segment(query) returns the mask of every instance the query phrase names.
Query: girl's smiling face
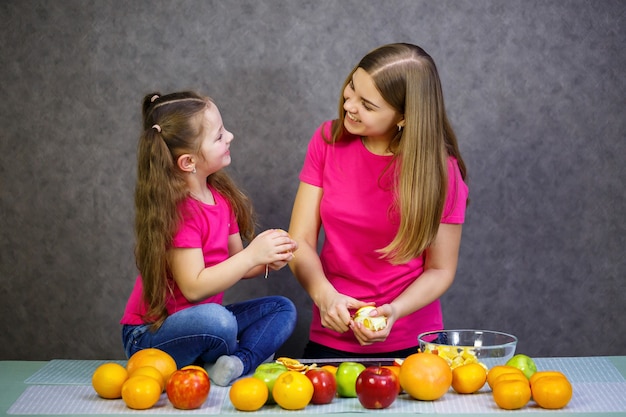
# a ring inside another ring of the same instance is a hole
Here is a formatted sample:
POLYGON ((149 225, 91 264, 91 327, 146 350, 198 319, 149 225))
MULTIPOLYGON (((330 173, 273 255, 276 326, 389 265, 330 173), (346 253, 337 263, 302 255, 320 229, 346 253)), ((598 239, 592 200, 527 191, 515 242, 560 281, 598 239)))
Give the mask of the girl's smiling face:
POLYGON ((398 130, 398 124, 404 117, 389 104, 385 101, 376 87, 373 79, 363 68, 358 68, 353 74, 352 79, 345 88, 343 93, 344 99, 343 107, 346 112, 344 123, 345 128, 352 134, 375 140, 384 140, 388 142, 398 130))
POLYGON ((196 169, 201 173, 207 176, 231 164, 231 158, 229 148, 231 142, 234 138, 233 134, 224 127, 220 112, 214 103, 210 103, 203 115, 203 136, 200 148, 200 159, 196 164, 196 169))

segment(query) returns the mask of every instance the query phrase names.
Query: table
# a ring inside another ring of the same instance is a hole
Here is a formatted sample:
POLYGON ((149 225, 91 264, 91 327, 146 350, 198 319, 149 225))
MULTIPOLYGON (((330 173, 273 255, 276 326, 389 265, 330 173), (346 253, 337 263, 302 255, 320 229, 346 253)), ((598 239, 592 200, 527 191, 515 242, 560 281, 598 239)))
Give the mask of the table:
MULTIPOLYGON (((17 415, 15 414, 6 414, 13 404, 19 399, 29 386, 25 381, 49 365, 50 361, 0 361, 0 415, 17 415)), ((626 404, 626 400, 620 399, 620 409, 612 412, 569 412, 565 410, 556 411, 523 409, 518 412, 504 410, 486 413, 472 413, 460 412, 438 413, 435 415, 469 417, 474 417, 488 415, 498 416, 503 415, 511 416, 515 413, 526 416, 543 416, 554 414, 561 416, 591 417, 604 416, 626 416, 626 407, 622 410, 622 404, 626 404)), ((606 357, 595 357, 595 359, 601 358, 602 362, 607 364, 613 371, 617 370, 616 374, 620 380, 617 385, 621 391, 622 385, 626 388, 626 356, 608 356, 606 357)), ((368 412, 364 409, 354 412, 345 412, 321 414, 314 412, 308 412, 313 405, 302 411, 285 413, 308 417, 324 415, 345 417, 358 416, 362 417, 377 414, 383 414, 392 415, 391 410, 379 410, 368 412)), ((592 358, 563 358, 569 363, 578 363, 583 364, 592 358)), ((168 414, 160 414, 155 410, 145 410, 140 413, 152 416, 168 414)), ((36 414, 42 416, 78 415, 76 414, 36 414)), ((129 414, 114 414, 117 415, 137 415, 138 412, 129 410, 129 414)), ((110 416, 113 414, 89 414, 94 417, 106 415, 110 416)), ((621 397, 626 399, 626 390, 621 392, 621 397)), ((243 413, 247 416, 256 415, 261 413, 243 413)), ((543 359, 537 358, 538 363, 543 359)), ((397 415, 411 415, 406 413, 397 415)))

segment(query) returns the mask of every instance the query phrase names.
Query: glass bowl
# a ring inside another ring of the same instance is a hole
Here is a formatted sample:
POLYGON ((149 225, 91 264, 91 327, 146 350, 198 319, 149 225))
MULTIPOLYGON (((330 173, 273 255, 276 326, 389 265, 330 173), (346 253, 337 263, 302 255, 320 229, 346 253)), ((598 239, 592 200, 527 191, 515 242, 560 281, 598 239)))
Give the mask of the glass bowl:
POLYGON ((517 342, 517 337, 506 333, 488 330, 476 330, 464 329, 462 330, 449 330, 435 331, 423 333, 418 336, 420 351, 435 353, 442 357, 454 368, 465 363, 478 362, 483 364, 489 369, 494 366, 505 364, 515 353, 517 342))

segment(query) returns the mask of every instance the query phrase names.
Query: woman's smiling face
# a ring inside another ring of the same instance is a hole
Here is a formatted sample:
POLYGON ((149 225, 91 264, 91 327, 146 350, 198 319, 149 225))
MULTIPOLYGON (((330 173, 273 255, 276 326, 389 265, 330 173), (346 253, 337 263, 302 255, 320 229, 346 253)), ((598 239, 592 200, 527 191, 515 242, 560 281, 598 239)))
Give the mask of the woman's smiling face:
POLYGON ((389 141, 397 131, 397 125, 402 119, 402 115, 384 100, 374 83, 373 79, 363 68, 357 68, 343 93, 344 99, 343 107, 346 112, 344 123, 345 128, 352 134, 372 139, 383 139, 389 141))

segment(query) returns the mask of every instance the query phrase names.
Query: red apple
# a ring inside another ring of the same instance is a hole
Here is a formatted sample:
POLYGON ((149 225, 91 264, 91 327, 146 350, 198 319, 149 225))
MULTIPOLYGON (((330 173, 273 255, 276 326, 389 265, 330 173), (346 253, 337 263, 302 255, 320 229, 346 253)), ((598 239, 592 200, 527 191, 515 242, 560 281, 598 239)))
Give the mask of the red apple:
POLYGON ((313 383, 314 391, 311 401, 312 404, 326 404, 331 403, 337 392, 337 385, 335 377, 330 371, 320 368, 313 368, 308 370, 305 374, 311 381, 313 383))
POLYGON ((394 372, 381 366, 370 366, 360 373, 356 381, 356 391, 359 402, 367 409, 381 409, 389 407, 397 398, 399 390, 399 382, 397 377, 394 372))
POLYGON ((203 370, 189 368, 175 371, 170 377, 167 383, 166 388, 167 395, 169 400, 175 408, 179 409, 188 410, 199 408, 205 402, 208 397, 210 389, 210 381, 207 373, 203 370))
MULTIPOLYGON (((391 370, 395 375, 399 383, 399 377, 400 367, 401 366, 393 364, 395 365, 384 365, 381 367, 391 370)), ((398 392, 399 394, 402 393, 402 388, 398 382, 398 392)))

